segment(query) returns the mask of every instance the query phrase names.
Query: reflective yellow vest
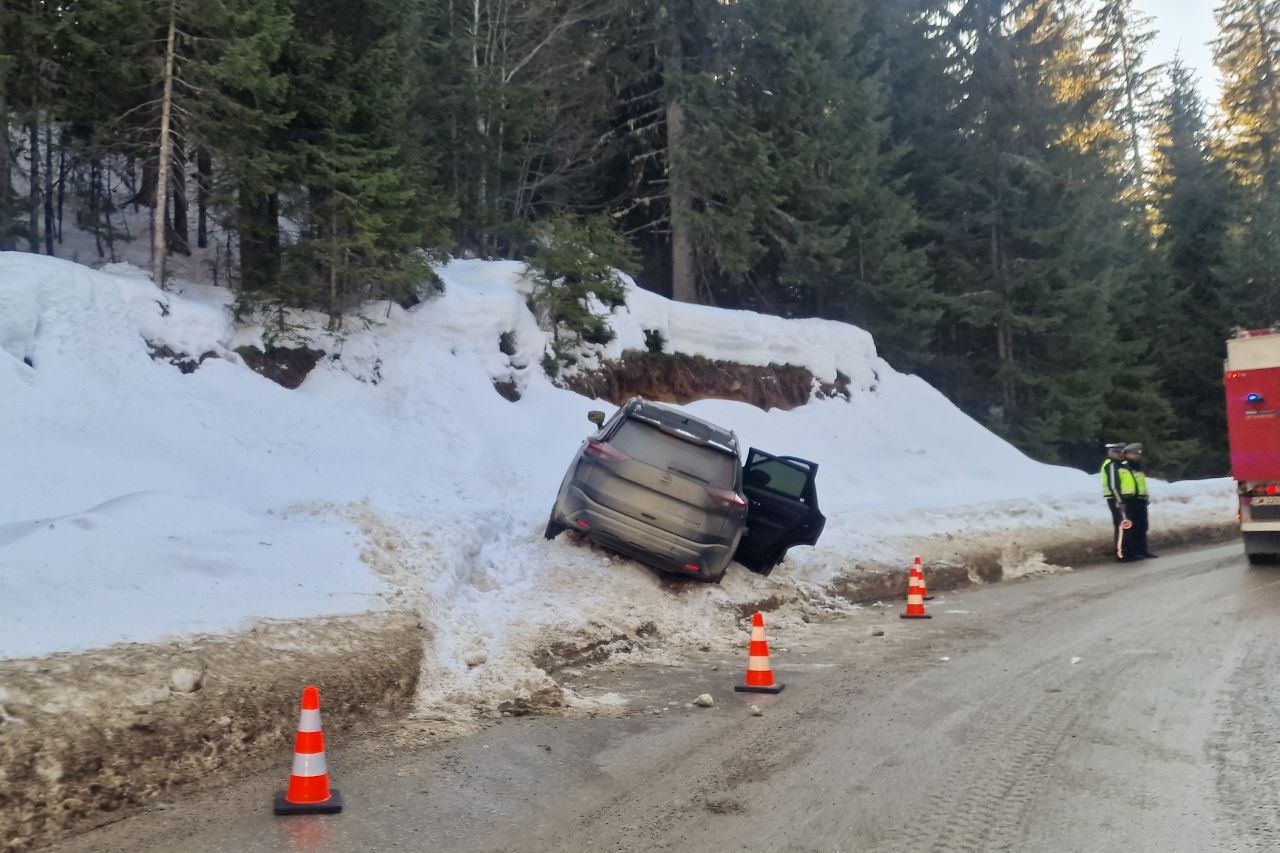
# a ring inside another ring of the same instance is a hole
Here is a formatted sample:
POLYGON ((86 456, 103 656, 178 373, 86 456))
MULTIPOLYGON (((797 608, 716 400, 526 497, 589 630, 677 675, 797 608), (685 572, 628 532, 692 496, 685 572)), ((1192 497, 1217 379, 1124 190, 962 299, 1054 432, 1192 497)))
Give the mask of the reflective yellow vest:
POLYGON ((1108 457, 1103 461, 1100 472, 1103 496, 1108 499, 1115 497, 1114 487, 1118 484, 1115 465, 1115 460, 1108 457))
MULTIPOLYGON (((1116 470, 1118 476, 1120 495, 1120 499, 1125 500, 1135 497, 1139 494, 1138 489, 1138 481, 1134 471, 1125 465, 1119 465, 1116 470)), ((1145 481, 1143 487, 1145 490, 1145 481)))
POLYGON ((1148 498, 1148 494, 1146 478, 1144 472, 1140 470, 1133 470, 1131 472, 1135 482, 1135 495, 1139 498, 1144 499, 1148 498))

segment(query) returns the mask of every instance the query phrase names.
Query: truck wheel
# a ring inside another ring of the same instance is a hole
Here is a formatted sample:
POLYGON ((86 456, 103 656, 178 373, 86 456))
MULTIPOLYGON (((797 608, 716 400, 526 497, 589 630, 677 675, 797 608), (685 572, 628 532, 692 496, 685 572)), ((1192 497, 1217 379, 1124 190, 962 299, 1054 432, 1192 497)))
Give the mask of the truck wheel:
POLYGON ((553 540, 556 536, 567 528, 567 525, 558 522, 555 518, 553 510, 545 529, 544 534, 544 538, 548 540, 553 540))

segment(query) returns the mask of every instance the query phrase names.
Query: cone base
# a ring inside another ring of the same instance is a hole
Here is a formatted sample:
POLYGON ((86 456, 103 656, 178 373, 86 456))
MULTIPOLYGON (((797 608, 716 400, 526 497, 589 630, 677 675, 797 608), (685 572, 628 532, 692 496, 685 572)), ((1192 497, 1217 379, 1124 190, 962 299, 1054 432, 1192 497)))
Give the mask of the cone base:
POLYGON ((338 789, 330 789, 330 797, 323 801, 315 803, 296 803, 286 800, 286 792, 282 791, 276 792, 274 800, 273 810, 276 815, 321 814, 335 814, 341 812, 343 805, 342 797, 338 789))
POLYGON ((911 615, 904 613, 900 614, 900 618, 907 619, 930 619, 933 617, 929 614, 917 614, 911 615))
POLYGON ((780 693, 783 689, 785 685, 781 683, 769 686, 762 686, 742 684, 735 685, 734 690, 738 692, 749 692, 775 694, 780 693))

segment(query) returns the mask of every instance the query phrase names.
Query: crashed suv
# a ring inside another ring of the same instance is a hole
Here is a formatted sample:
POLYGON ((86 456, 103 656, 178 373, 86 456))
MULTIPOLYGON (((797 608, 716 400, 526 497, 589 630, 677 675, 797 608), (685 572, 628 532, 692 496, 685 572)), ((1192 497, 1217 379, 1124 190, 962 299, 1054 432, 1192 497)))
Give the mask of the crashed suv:
POLYGON ((569 527, 597 543, 666 571, 718 582, 733 559, 756 573, 768 575, 793 545, 815 545, 826 521, 817 504, 815 481, 817 464, 797 458, 773 455, 751 448, 743 466, 736 434, 674 408, 633 397, 608 420, 597 410, 588 415, 599 430, 585 440, 567 470, 544 534, 550 540, 569 527))

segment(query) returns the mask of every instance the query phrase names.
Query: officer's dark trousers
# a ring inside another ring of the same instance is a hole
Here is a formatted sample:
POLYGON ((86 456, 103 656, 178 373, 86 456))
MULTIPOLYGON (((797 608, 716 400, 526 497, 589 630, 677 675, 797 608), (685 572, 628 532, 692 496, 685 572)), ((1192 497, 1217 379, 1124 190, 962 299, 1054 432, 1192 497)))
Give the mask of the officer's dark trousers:
POLYGON ((1148 503, 1144 500, 1129 500, 1126 505, 1129 517, 1133 522, 1133 528, 1126 533, 1125 556, 1145 556, 1148 552, 1147 536, 1148 532, 1148 503), (1130 543, 1129 534, 1134 534, 1130 543))

